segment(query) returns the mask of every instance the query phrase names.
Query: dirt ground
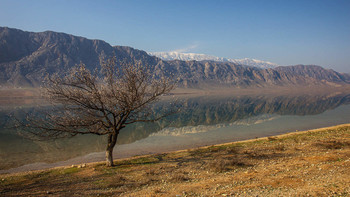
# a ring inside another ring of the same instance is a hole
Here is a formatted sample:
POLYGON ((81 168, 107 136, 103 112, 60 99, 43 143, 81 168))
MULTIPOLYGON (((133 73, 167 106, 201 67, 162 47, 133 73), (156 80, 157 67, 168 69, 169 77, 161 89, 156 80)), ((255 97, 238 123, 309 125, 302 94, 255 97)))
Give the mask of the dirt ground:
POLYGON ((103 163, 84 164, 76 166, 16 174, 6 174, 0 175, 0 196, 178 196, 313 196, 350 196, 350 124, 333 127, 278 136, 188 150, 138 157, 116 161, 117 167, 105 167, 103 163))

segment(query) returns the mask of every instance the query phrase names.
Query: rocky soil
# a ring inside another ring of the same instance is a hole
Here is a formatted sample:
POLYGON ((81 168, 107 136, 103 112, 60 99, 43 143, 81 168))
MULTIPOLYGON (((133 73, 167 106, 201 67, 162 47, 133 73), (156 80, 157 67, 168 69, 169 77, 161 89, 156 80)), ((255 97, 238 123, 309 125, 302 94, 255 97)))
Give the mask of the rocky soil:
POLYGON ((116 161, 117 167, 105 167, 103 163, 84 164, 80 165, 26 173, 0 175, 0 196, 179 196, 314 196, 350 196, 350 124, 339 126, 278 136, 188 150, 162 154, 145 156, 116 161))

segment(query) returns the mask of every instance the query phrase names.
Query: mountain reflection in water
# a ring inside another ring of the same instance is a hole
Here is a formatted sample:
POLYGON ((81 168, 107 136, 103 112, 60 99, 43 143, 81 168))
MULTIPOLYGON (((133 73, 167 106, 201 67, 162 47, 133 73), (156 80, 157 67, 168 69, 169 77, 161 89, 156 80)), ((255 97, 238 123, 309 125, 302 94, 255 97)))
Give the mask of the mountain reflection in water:
MULTIPOLYGON (((223 97, 211 95, 196 97, 182 98, 178 100, 181 105, 181 111, 155 123, 132 124, 120 132, 117 145, 128 144, 150 137, 161 136, 184 136, 199 133, 203 133, 220 128, 229 127, 233 125, 251 125, 271 121, 286 116, 307 116, 320 114, 328 110, 334 109, 342 105, 346 105, 350 103, 350 94, 340 93, 335 93, 331 94, 316 95, 282 96, 231 96, 223 97)), ((53 162, 62 161, 96 152, 105 151, 106 141, 105 137, 90 135, 79 136, 67 139, 63 139, 52 141, 34 141, 21 137, 15 130, 11 129, 9 114, 13 115, 19 119, 25 119, 25 114, 33 112, 37 109, 33 107, 16 107, 0 106, 0 170, 7 169, 38 162, 52 163, 53 162)), ((168 105, 167 101, 162 101, 153 108, 154 113, 167 109, 168 105)), ((339 124, 344 122, 337 122, 334 124, 339 124)), ((118 145, 115 152, 118 153, 118 145)), ((264 132, 259 135, 263 136, 264 132)))

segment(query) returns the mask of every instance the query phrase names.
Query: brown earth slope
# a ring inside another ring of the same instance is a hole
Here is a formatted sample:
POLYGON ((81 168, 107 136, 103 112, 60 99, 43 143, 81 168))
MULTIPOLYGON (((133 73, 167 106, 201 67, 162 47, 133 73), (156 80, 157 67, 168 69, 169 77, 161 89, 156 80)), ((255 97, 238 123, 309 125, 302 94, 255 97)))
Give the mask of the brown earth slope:
POLYGON ((207 147, 170 153, 146 156, 117 161, 117 167, 106 168, 103 163, 99 163, 18 174, 0 175, 0 196, 16 196, 20 195, 27 196, 350 196, 350 124, 339 126, 272 137, 207 147))

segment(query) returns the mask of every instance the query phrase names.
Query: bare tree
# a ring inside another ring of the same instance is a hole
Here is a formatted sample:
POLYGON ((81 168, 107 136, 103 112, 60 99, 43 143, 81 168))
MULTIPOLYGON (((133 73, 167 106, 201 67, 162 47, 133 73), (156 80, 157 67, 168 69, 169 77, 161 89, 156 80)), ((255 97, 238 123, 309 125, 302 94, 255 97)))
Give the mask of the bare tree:
POLYGON ((169 92, 174 88, 174 84, 166 77, 154 76, 151 72, 148 66, 144 66, 141 62, 128 63, 125 61, 118 61, 113 57, 101 63, 101 69, 91 72, 82 64, 71 69, 70 73, 62 77, 56 74, 47 78, 47 82, 44 86, 43 96, 47 98, 54 106, 44 118, 31 118, 29 124, 26 125, 32 134, 41 138, 59 138, 73 136, 80 134, 86 134, 107 135, 106 160, 106 166, 113 166, 113 150, 115 146, 121 129, 130 124, 137 122, 150 122, 158 120, 168 114, 164 114, 157 117, 150 117, 150 105, 159 100, 161 96, 169 92))

